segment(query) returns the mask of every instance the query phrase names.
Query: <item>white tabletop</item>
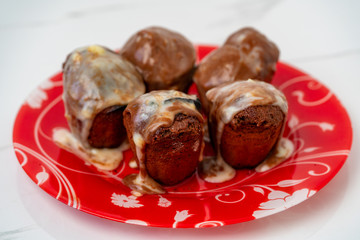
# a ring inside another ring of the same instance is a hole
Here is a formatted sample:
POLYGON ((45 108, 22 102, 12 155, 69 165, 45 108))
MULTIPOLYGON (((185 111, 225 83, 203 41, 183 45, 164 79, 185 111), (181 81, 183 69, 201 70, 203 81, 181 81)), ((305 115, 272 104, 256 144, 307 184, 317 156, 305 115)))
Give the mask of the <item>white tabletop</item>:
POLYGON ((193 0, 171 1, 117 1, 113 0, 95 1, 68 1, 0 1, 0 3, 0 101, 2 109, 0 120, 0 161, 0 239, 168 239, 331 239, 360 239, 359 223, 360 219, 360 171, 359 132, 360 113, 358 105, 360 100, 360 28, 360 1, 333 1, 249 0, 197 1, 193 0), (253 26, 264 33, 278 45, 281 50, 281 60, 289 63, 303 70, 322 82, 336 94, 347 110, 352 121, 354 137, 352 150, 344 166, 331 182, 312 198, 292 208, 278 214, 258 220, 223 227, 207 229, 171 229, 144 227, 125 224, 103 219, 78 211, 59 202, 44 192, 31 181, 18 164, 12 146, 12 128, 17 111, 29 92, 45 79, 59 71, 66 55, 76 47, 97 43, 114 49, 119 48, 135 31, 150 25, 159 25, 181 32, 195 43, 221 44, 230 33, 244 26, 253 26))

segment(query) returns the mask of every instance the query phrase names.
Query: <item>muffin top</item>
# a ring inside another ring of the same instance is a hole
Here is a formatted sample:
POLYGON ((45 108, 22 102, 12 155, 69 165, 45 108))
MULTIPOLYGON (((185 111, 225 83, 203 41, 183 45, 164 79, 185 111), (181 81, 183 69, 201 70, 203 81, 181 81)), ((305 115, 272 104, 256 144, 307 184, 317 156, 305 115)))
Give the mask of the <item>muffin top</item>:
POLYGON ((138 32, 129 39, 120 51, 120 54, 134 64, 143 76, 145 82, 149 91, 165 89, 169 89, 180 90, 177 85, 181 85, 181 77, 188 72, 191 71, 194 66, 196 58, 196 53, 192 44, 182 35, 176 32, 159 27, 149 27, 138 32))
POLYGON ((230 122, 233 119, 234 115, 250 106, 265 105, 278 105, 286 116, 288 109, 288 107, 286 99, 283 93, 270 84, 260 81, 250 79, 246 81, 237 81, 223 84, 208 91, 206 95, 210 102, 211 102, 210 115, 216 114, 216 119, 220 120, 226 124, 230 122))
POLYGON ((116 53, 106 48, 96 45, 79 48, 69 54, 63 66, 63 76, 65 113, 66 118, 70 121, 81 121, 81 132, 71 124, 69 124, 74 135, 79 139, 87 146, 87 138, 92 121, 97 114, 106 108, 115 105, 125 105, 135 98, 145 92, 145 86, 140 75, 131 63, 116 53))

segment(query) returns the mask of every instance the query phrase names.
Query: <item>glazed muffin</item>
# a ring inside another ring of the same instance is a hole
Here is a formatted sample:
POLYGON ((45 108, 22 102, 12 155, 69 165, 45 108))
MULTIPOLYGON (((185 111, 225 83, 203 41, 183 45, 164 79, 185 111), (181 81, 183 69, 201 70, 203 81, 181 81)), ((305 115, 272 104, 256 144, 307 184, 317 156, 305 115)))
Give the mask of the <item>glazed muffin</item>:
POLYGON ((271 82, 271 81, 276 70, 276 64, 279 58, 279 50, 275 44, 266 38, 266 36, 262 34, 253 28, 248 27, 240 30, 236 32, 229 36, 224 45, 224 46, 228 46, 228 45, 236 47, 239 49, 242 57, 241 62, 242 65, 240 70, 237 75, 237 79, 255 79, 267 82, 271 82))
POLYGON ((195 83, 196 83, 199 96, 204 111, 208 114, 209 108, 209 103, 206 97, 206 92, 211 89, 225 82, 231 82, 238 78, 236 77, 240 71, 241 65, 240 60, 241 54, 238 48, 228 45, 230 46, 224 46, 214 50, 208 55, 204 58, 198 67, 193 77, 195 83))
POLYGON ((279 51, 275 44, 270 41, 263 35, 254 29, 250 28, 245 28, 236 32, 229 37, 223 46, 215 50, 202 60, 194 75, 194 80, 197 86, 201 102, 204 107, 205 112, 208 112, 208 106, 209 104, 205 96, 206 92, 210 89, 226 82, 231 82, 236 80, 255 79, 267 82, 271 82, 271 81, 276 69, 276 64, 279 57, 279 51))
POLYGON ((127 104, 132 100, 145 92, 145 86, 140 75, 132 64, 114 52, 101 46, 94 45, 87 47, 79 48, 69 54, 63 66, 63 84, 64 88, 63 97, 65 108, 65 116, 71 131, 71 136, 62 131, 63 134, 57 134, 56 142, 61 146, 87 160, 99 168, 109 170, 117 167, 121 159, 121 155, 113 151, 107 152, 107 148, 116 148, 120 146, 126 138, 126 131, 123 125, 123 112, 127 104))
POLYGON ((235 168, 251 168, 256 166, 266 158, 281 137, 285 122, 288 108, 286 99, 284 95, 272 85, 261 81, 249 80, 225 83, 208 91, 206 95, 210 102, 210 106, 209 125, 212 142, 217 154, 219 161, 223 160, 228 164, 235 168))
POLYGON ((202 156, 203 142, 203 118, 199 111, 199 103, 195 96, 191 96, 181 92, 172 90, 159 90, 150 92, 139 97, 130 103, 124 111, 124 122, 127 132, 131 148, 139 165, 139 174, 135 176, 129 176, 124 179, 125 184, 137 191, 144 193, 158 193, 162 191, 160 186, 155 184, 153 180, 164 185, 173 185, 182 181, 193 174, 202 156))
POLYGON ((129 39, 123 47, 120 52, 121 55, 134 64, 142 75, 147 87, 147 91, 158 90, 177 90, 185 92, 188 88, 192 81, 192 75, 196 58, 195 50, 193 46, 185 37, 180 34, 161 27, 149 27, 138 32, 129 39))

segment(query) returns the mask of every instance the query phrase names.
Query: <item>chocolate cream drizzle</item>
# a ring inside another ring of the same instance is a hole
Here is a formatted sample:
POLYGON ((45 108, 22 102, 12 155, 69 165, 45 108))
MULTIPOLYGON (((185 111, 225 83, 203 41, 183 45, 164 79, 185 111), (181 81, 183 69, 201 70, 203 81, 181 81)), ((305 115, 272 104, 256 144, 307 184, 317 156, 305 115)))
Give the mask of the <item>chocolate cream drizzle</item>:
MULTIPOLYGON (((236 114, 250 106, 263 105, 272 105, 279 106, 286 118, 288 107, 286 99, 283 93, 270 84, 263 82, 250 79, 246 81, 236 81, 229 84, 221 85, 210 90, 205 94, 211 103, 209 119, 210 123, 217 127, 216 131, 215 142, 216 148, 215 150, 217 154, 215 158, 209 158, 201 162, 202 173, 201 174, 206 181, 216 183, 228 181, 234 177, 236 173, 234 169, 225 162, 221 156, 220 145, 224 127, 227 124, 233 119, 236 114)), ((275 153, 276 158, 270 156, 271 166, 266 159, 257 170, 266 170, 278 164, 288 156, 291 149, 288 142, 284 143, 285 140, 279 140, 276 149, 275 153), (287 149, 282 148, 287 147, 287 149)), ((283 131, 282 129, 281 136, 283 131)))
MULTIPOLYGON (((125 185, 134 190, 137 195, 142 193, 149 194, 160 194, 165 192, 161 185, 154 180, 148 175, 145 164, 146 158, 145 149, 146 151, 146 146, 150 141, 150 139, 160 127, 170 127, 174 121, 176 115, 180 113, 187 115, 196 117, 200 122, 204 122, 204 119, 198 110, 199 106, 196 96, 192 96, 175 90, 171 90, 167 91, 153 91, 139 97, 130 103, 125 110, 124 114, 130 114, 133 126, 129 128, 131 132, 129 135, 132 139, 135 145, 135 149, 134 154, 138 161, 139 169, 139 173, 126 176, 123 181, 125 185)), ((199 161, 201 160, 203 154, 200 154, 199 161)), ((202 143, 202 150, 204 146, 202 143)))
POLYGON ((61 147, 73 153, 94 165, 99 169, 104 170, 112 170, 116 168, 122 159, 122 150, 126 147, 125 143, 118 147, 113 149, 101 148, 94 148, 89 145, 88 138, 91 126, 96 115, 106 108, 114 105, 123 106, 127 104, 136 97, 139 96, 145 92, 145 86, 140 75, 132 64, 113 51, 97 45, 93 45, 88 47, 79 48, 70 53, 63 66, 63 84, 64 88, 63 99, 65 107, 65 116, 68 122, 71 132, 65 129, 58 129, 54 131, 53 136, 54 141, 61 147))

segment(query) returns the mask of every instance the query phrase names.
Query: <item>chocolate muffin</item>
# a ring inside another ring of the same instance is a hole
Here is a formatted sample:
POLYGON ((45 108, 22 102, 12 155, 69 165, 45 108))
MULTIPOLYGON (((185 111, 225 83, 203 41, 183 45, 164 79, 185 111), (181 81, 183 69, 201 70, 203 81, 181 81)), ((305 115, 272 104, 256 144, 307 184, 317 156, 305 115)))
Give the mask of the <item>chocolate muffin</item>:
POLYGON ((271 82, 273 76, 276 70, 276 64, 278 60, 279 56, 279 51, 277 47, 274 43, 269 40, 263 34, 252 28, 248 27, 240 30, 236 32, 229 36, 224 45, 225 46, 230 45, 236 47, 240 50, 242 58, 241 59, 241 65, 240 71, 237 76, 238 79, 255 79, 267 82, 271 82))
POLYGON ((58 143, 67 149, 76 153, 97 166, 102 169, 115 169, 121 160, 118 153, 111 157, 102 151, 101 148, 116 148, 120 146, 126 138, 126 133, 123 123, 123 112, 125 105, 138 96, 145 92, 145 86, 140 75, 132 64, 114 52, 101 46, 94 45, 87 47, 79 48, 69 54, 63 66, 63 84, 64 88, 63 97, 65 108, 65 116, 68 122, 73 138, 69 137, 62 137, 62 142, 58 139, 58 143))
POLYGON ((185 37, 178 33, 159 27, 149 27, 138 32, 129 39, 123 47, 120 52, 121 55, 134 64, 142 75, 147 87, 147 91, 158 90, 177 90, 185 92, 188 88, 192 81, 192 75, 196 58, 195 50, 193 46, 185 37))
POLYGON ((115 105, 106 108, 97 114, 96 115, 93 120, 92 125, 89 131, 88 138, 88 142, 91 147, 98 148, 114 148, 119 146, 126 138, 126 131, 123 124, 123 112, 126 106, 124 105, 115 105))
POLYGON ((265 105, 259 106, 251 106, 243 110, 236 114, 229 124, 225 125, 221 139, 220 150, 224 160, 230 165, 235 168, 253 168, 263 161, 275 145, 282 131, 284 120, 284 114, 279 106, 265 105))
POLYGON ((158 91, 153 91, 137 98, 128 105, 124 112, 124 122, 128 135, 131 148, 138 162, 140 171, 137 176, 132 175, 128 176, 124 179, 124 183, 136 191, 143 193, 156 193, 163 192, 162 188, 158 184, 154 184, 154 180, 164 185, 173 185, 182 181, 194 172, 202 156, 202 151, 204 146, 203 139, 203 118, 199 111, 199 103, 195 96, 191 96, 181 92, 172 90, 162 90, 158 91))
POLYGON ((208 91, 206 95, 210 102, 209 128, 213 145, 218 157, 218 161, 224 161, 235 168, 251 168, 256 166, 265 159, 275 146, 282 134, 286 118, 288 108, 286 99, 284 95, 272 85, 261 81, 251 80, 225 83, 208 91))
POLYGON ((237 76, 240 71, 241 65, 240 61, 241 53, 238 48, 228 45, 230 46, 224 46, 214 50, 208 55, 204 58, 198 67, 193 77, 195 83, 196 83, 199 96, 204 111, 208 114, 209 108, 209 103, 206 97, 206 92, 211 89, 225 82, 231 82, 237 79, 237 76))
POLYGON ((254 29, 250 28, 245 28, 236 32, 229 37, 223 46, 215 50, 202 60, 194 75, 194 80, 197 86, 201 102, 204 107, 205 112, 207 113, 209 104, 204 94, 210 89, 223 83, 238 80, 256 79, 267 82, 271 82, 271 81, 276 69, 276 64, 279 57, 279 51, 274 43, 270 41, 263 35, 254 29))

